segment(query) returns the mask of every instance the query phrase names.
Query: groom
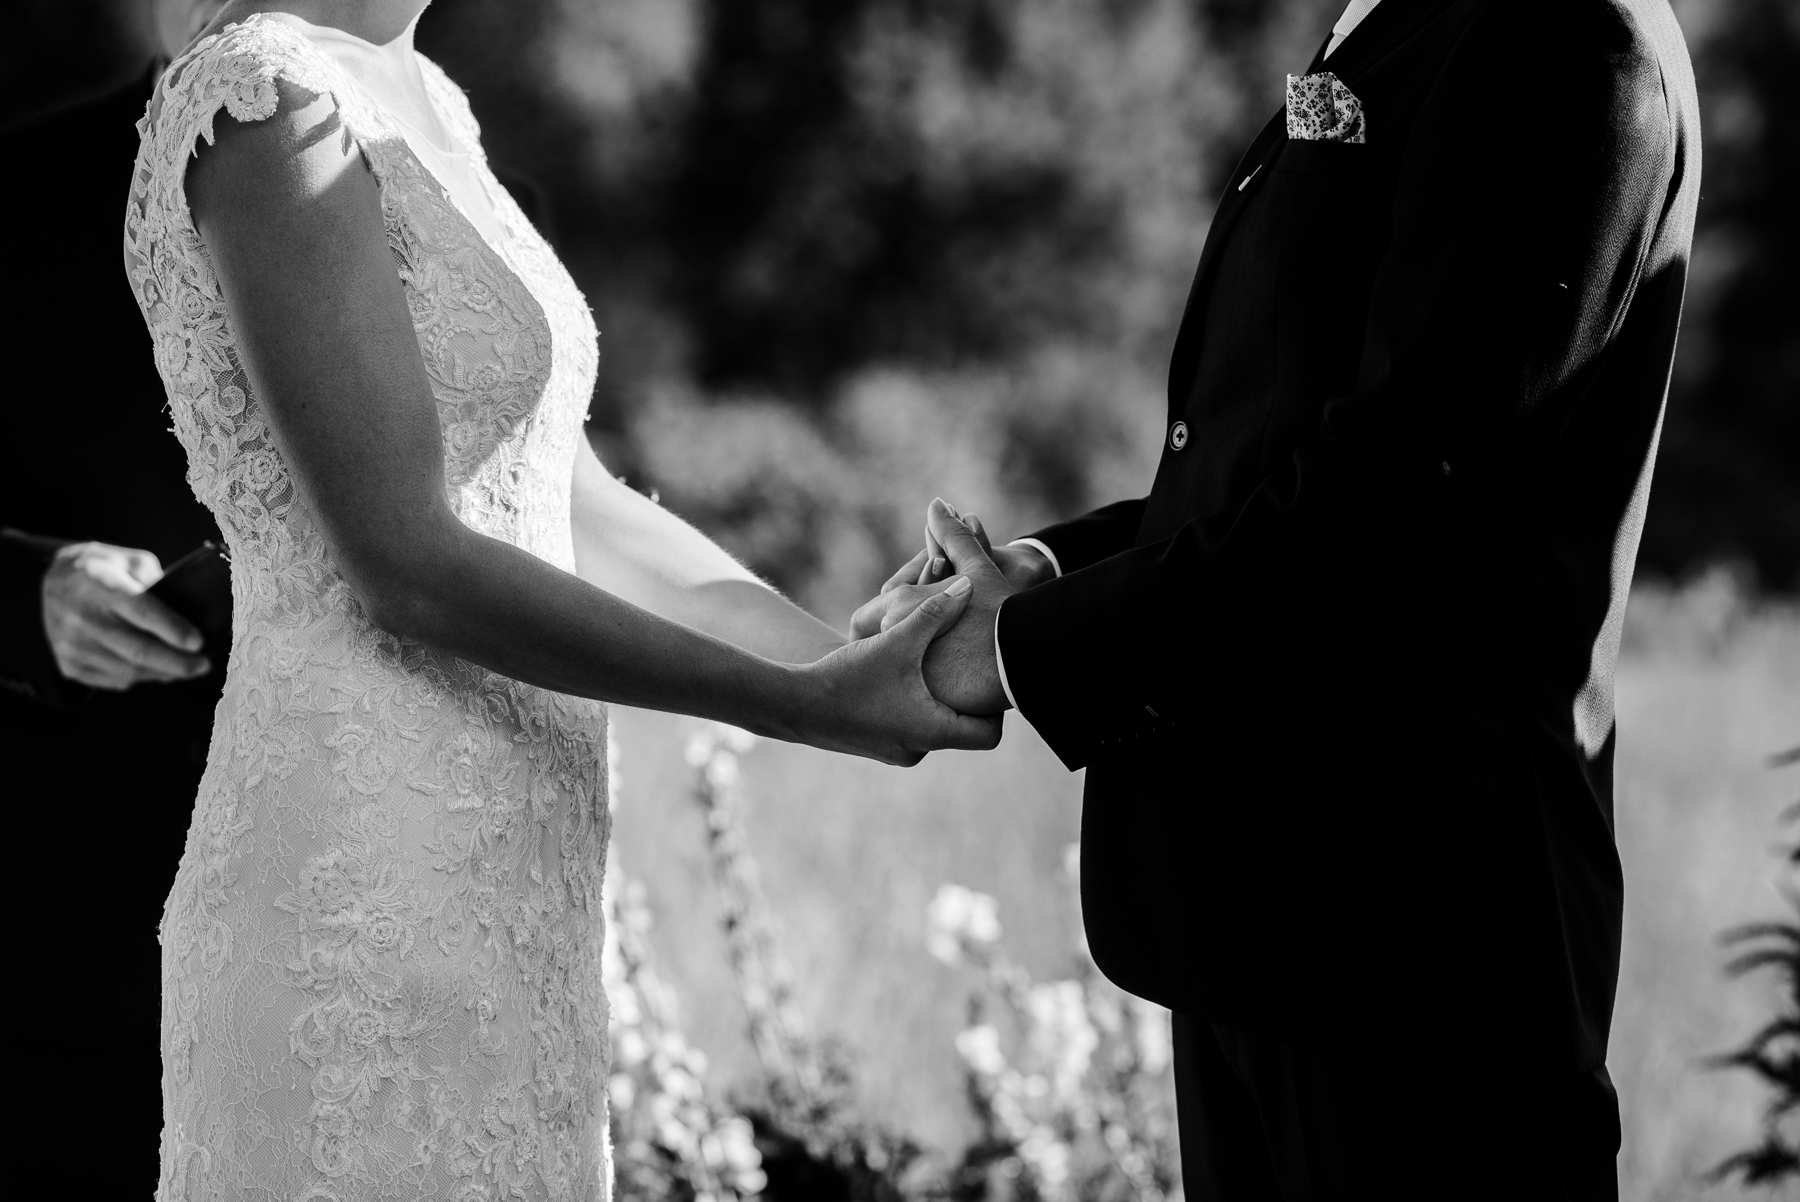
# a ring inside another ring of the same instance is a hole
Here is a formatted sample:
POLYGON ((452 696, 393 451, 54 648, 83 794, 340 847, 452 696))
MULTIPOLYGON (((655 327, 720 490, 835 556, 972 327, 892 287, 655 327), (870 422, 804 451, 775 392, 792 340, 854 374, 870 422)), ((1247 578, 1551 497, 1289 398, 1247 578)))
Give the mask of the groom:
MULTIPOLYGON (((933 691, 966 713, 1017 706, 1069 768, 1088 769, 1082 832, 1084 917, 1094 958, 1114 982, 1173 1009, 1185 1191, 1190 1200, 1615 1199, 1619 1117, 1604 1063, 1620 950, 1622 876, 1612 837, 1613 669, 1675 340, 1699 180, 1698 122, 1690 63, 1664 0, 1355 0, 1226 184, 1173 352, 1165 444, 1152 490, 999 549, 939 501, 928 520, 950 566, 975 578, 976 602, 926 659, 933 691)), ((856 619, 870 630, 938 586, 893 584, 856 619)))

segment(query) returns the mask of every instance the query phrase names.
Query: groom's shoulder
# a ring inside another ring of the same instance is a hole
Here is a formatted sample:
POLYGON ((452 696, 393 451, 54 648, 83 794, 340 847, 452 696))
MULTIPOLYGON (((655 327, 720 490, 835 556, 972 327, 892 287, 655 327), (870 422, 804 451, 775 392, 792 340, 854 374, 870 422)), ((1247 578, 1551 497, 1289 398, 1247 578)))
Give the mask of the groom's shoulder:
POLYGON ((1548 119, 1565 128, 1606 128, 1628 141, 1641 136, 1658 141, 1697 118, 1692 71, 1682 33, 1666 0, 1479 0, 1450 65, 1456 73, 1493 82, 1501 89, 1500 104, 1516 106, 1523 116, 1548 119))
POLYGON ((1611 75, 1629 77, 1647 70, 1664 73, 1676 67, 1686 70, 1688 59, 1684 37, 1667 0, 1485 0, 1475 24, 1500 33, 1507 40, 1537 47, 1539 61, 1582 63, 1611 75))

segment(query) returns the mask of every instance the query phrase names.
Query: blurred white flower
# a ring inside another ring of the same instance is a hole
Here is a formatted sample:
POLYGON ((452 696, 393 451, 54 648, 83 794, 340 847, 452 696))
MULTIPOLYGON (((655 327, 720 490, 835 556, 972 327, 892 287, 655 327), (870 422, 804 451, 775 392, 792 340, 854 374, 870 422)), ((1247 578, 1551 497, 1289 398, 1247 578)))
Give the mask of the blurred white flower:
POLYGON ((1068 980, 1031 987, 1028 997, 1028 1007, 1032 1023, 1029 1041, 1035 1057, 1051 1068, 1056 1095, 1066 1101, 1078 1096, 1093 1053, 1099 1047, 1099 1035, 1089 1015, 1085 992, 1079 981, 1068 980))
POLYGON ((1068 1181, 1070 1166, 1070 1148, 1047 1126, 1039 1125, 1034 1127, 1019 1146, 1020 1155, 1035 1171, 1042 1186, 1049 1192, 1057 1191, 1068 1181))
POLYGON ((735 785, 739 779, 739 765, 736 755, 729 751, 721 749, 715 751, 710 759, 705 765, 705 771, 708 783, 714 790, 725 790, 735 785))
POLYGON ((740 755, 747 753, 754 748, 758 738, 749 732, 737 727, 720 723, 715 726, 721 740, 727 748, 740 755))
POLYGON ((997 1076, 1006 1068, 1006 1061, 1000 1045, 998 1032, 990 1025, 982 1024, 962 1030, 955 1038, 955 1048, 974 1072, 987 1076, 997 1076))
POLYGON ((737 756, 749 752, 756 744, 756 736, 739 728, 721 723, 709 723, 689 736, 685 749, 684 758, 690 767, 700 768, 716 756, 737 756))
POLYGON ((753 1127, 748 1120, 740 1116, 735 1116, 722 1121, 717 1128, 717 1135, 726 1163, 739 1171, 760 1169, 761 1156, 755 1145, 753 1127))
POLYGON ((700 768, 712 757, 717 748, 717 742, 710 729, 702 729, 692 734, 687 741, 684 752, 684 758, 689 767, 700 768))
POLYGON ((610 1078, 608 1084, 609 1102, 613 1109, 620 1111, 630 1111, 636 1098, 636 1085, 627 1073, 615 1073, 610 1078))
POLYGON ((1001 931, 996 902, 993 897, 953 884, 944 884, 927 907, 927 950, 935 957, 948 964, 959 963, 964 944, 987 945, 999 939, 1001 931))
POLYGON ((613 1043, 615 1061, 628 1066, 639 1064, 649 1056, 650 1046, 641 1033, 634 1028, 626 1028, 615 1035, 613 1043))
POLYGON ((624 777, 618 750, 621 741, 610 738, 607 742, 607 801, 609 809, 615 809, 624 791, 624 777))

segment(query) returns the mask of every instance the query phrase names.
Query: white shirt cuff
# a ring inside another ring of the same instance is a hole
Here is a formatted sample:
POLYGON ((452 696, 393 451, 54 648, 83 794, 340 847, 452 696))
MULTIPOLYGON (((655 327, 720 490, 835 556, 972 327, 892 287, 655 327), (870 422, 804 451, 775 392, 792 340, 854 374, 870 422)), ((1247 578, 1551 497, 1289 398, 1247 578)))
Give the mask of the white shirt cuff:
POLYGON ((1008 682, 999 640, 999 618, 1004 609, 1004 600, 996 613, 994 631, 994 647, 998 674, 1002 689, 1007 701, 1012 708, 1017 710, 1018 706, 1008 682))
POLYGON ((1007 546, 1027 546, 1039 551, 1051 564, 1057 577, 1061 577, 1063 573, 1058 560, 1051 548, 1041 541, 1034 538, 1026 537, 1013 540, 1007 546))
MULTIPOLYGON (((1009 704, 1016 710, 1018 706, 1008 681, 999 641, 999 617, 1004 608, 1004 601, 1000 610, 996 611, 995 630, 995 654, 998 673, 1003 692, 1009 704)), ((1059 562, 1055 554, 1048 545, 1035 538, 1026 537, 1010 541, 1009 546, 1025 546, 1033 548, 1045 557, 1051 564, 1056 576, 1060 578, 1063 573, 1059 562)))

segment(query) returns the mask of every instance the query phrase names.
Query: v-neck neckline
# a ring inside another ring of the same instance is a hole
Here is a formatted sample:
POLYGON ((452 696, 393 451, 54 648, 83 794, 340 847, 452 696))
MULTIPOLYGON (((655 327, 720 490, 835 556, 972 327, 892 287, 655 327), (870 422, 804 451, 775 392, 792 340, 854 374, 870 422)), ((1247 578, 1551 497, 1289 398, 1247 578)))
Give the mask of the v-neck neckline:
MULTIPOLYGON (((494 239, 471 217, 407 135, 409 125, 358 82, 354 75, 320 46, 302 27, 321 28, 279 12, 256 12, 233 24, 248 25, 266 18, 299 41, 328 65, 333 76, 354 93, 356 104, 389 130, 410 162, 472 238, 494 256, 501 268, 514 278, 542 313, 544 307, 529 279, 510 250, 516 234, 487 181, 477 171, 473 152, 465 155, 474 185, 482 191, 494 221, 494 239)), ((430 83, 426 80, 427 102, 436 107, 436 101, 429 95, 430 83)), ((232 27, 227 25, 218 32, 222 35, 232 27)))
POLYGON ((408 40, 407 54, 415 60, 407 64, 415 76, 426 112, 444 138, 441 142, 388 98, 378 94, 392 85, 402 92, 411 91, 410 83, 390 80, 376 80, 382 87, 373 89, 362 77, 363 72, 340 61, 329 47, 336 42, 355 54, 371 56, 374 67, 384 69, 398 66, 384 61, 389 49, 336 26, 318 24, 284 11, 272 10, 251 16, 265 16, 291 28, 333 62, 340 72, 354 83, 365 100, 380 108, 388 119, 419 139, 431 152, 449 159, 473 159, 472 149, 463 145, 431 93, 430 85, 416 64, 417 52, 408 40))

